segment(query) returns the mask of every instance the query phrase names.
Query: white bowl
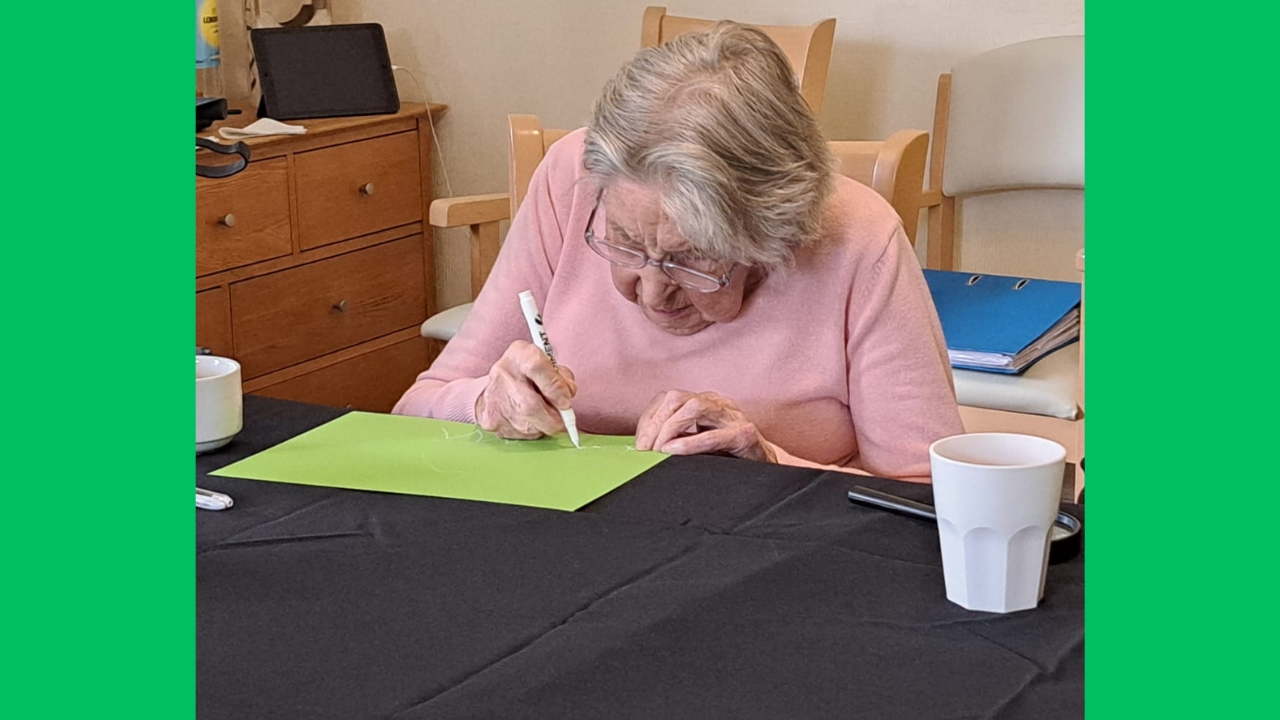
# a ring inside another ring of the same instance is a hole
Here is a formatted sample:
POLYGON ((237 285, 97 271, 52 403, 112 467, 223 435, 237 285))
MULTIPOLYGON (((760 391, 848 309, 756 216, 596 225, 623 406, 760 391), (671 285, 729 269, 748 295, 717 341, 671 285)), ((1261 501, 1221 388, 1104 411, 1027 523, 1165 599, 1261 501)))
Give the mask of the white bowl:
POLYGON ((226 446, 243 427, 241 371, 240 364, 229 358, 199 354, 196 358, 196 453, 198 454, 226 446))

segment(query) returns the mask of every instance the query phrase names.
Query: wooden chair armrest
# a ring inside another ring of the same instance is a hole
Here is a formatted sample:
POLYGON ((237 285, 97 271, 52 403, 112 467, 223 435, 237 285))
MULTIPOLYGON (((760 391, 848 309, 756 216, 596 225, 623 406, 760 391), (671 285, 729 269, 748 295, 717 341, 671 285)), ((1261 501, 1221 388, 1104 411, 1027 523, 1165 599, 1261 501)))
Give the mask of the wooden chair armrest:
POLYGON ((453 228, 499 222, 510 217, 509 195, 504 193, 436 199, 431 203, 429 211, 429 225, 440 228, 453 228))
POLYGON ((474 300, 491 271, 500 250, 499 221, 510 218, 510 198, 504 193, 438 199, 431 203, 429 211, 429 222, 433 227, 442 228, 468 227, 471 249, 471 293, 474 300))
POLYGON ((929 134, 923 131, 903 129, 894 133, 885 141, 877 159, 873 187, 879 191, 882 182, 892 183, 891 203, 898 212, 909 240, 914 247, 920 211, 928 206, 922 200, 926 161, 929 144, 929 134))

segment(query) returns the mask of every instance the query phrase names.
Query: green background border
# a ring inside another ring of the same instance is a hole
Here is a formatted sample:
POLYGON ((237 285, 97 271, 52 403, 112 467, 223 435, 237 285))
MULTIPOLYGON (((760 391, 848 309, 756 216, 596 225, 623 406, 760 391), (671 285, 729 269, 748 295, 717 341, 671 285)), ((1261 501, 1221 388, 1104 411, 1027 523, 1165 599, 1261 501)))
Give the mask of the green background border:
POLYGON ((1086 717, 1095 718, 1235 718, 1275 716, 1276 599, 1268 591, 1275 541, 1274 389, 1268 336, 1274 326, 1275 231, 1266 208, 1274 207, 1276 45, 1274 4, 1133 3, 1095 2, 1088 5, 1086 38, 1088 407, 1086 717))
POLYGON ((0 715, 13 718, 181 718, 194 716, 194 515, 191 498, 193 396, 188 363, 193 344, 194 178, 191 167, 192 3, 188 0, 125 6, 96 3, 10 3, 5 6, 0 57, 4 78, 4 167, 3 338, 10 362, 3 399, 10 411, 4 434, 3 535, 4 693, 0 694, 0 715))

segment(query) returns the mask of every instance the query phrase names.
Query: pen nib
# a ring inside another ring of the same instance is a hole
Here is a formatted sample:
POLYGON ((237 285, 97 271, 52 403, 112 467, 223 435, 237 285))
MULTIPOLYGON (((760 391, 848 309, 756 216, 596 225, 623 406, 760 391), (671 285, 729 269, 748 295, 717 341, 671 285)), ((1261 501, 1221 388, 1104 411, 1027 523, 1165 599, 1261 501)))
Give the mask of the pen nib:
POLYGON ((576 448, 581 449, 579 434, 576 427, 571 425, 566 428, 571 441, 576 448))

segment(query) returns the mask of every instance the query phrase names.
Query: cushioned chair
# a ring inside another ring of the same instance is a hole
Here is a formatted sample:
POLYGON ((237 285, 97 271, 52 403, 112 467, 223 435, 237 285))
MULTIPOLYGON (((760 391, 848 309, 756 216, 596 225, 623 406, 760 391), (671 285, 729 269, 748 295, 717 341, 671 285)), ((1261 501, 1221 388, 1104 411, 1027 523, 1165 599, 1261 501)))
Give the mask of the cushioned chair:
MULTIPOLYGON (((1003 47, 959 63, 939 78, 930 179, 927 266, 940 269, 954 269, 956 201, 968 196, 1013 190, 1084 189, 1084 45, 1082 35, 1033 40, 1003 47)), ((1056 351, 1018 377, 956 369, 953 373, 966 430, 1024 432, 1054 439, 1066 447, 1070 463, 1083 455, 1083 401, 1082 342, 1056 351)), ((1077 257, 1077 268, 1083 271, 1083 250, 1077 257)), ((965 242, 981 242, 981 238, 966 237, 965 242)), ((1078 472, 1077 490, 1084 477, 1078 472)))
MULTIPOLYGON (((499 250, 499 222, 513 216, 524 198, 534 171, 549 147, 571 131, 543 129, 537 116, 513 114, 510 118, 509 161, 511 193, 434 200, 430 208, 430 224, 439 228, 469 227, 472 244, 471 278, 474 298, 493 267, 499 250)), ((901 130, 884 141, 837 141, 829 143, 842 173, 873 188, 900 213, 908 239, 914 243, 920 210, 924 207, 923 182, 928 146, 928 134, 918 130, 901 130)), ((456 334, 472 305, 468 303, 436 314, 423 323, 421 333, 424 337, 446 341, 456 334)))

